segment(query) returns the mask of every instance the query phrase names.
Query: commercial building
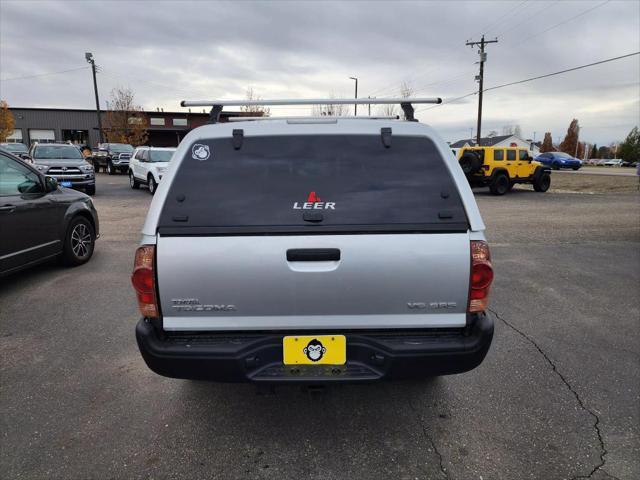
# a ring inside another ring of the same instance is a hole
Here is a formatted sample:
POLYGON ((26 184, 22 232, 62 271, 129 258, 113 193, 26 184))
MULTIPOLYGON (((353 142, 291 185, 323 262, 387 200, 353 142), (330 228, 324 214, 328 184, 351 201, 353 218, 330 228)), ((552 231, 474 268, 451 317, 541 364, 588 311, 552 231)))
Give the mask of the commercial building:
MULTIPOLYGON (((23 143, 28 146, 34 142, 49 143, 58 141, 71 142, 95 148, 99 142, 99 137, 97 115, 95 110, 49 108, 10 108, 15 120, 15 131, 7 141, 23 143)), ((146 145, 159 146, 177 146, 184 136, 191 130, 208 122, 210 114, 204 111, 198 112, 167 112, 157 109, 157 111, 147 111, 143 112, 147 119, 148 140, 146 145)), ((255 116, 255 113, 239 112, 222 112, 220 122, 227 122, 229 117, 242 116, 255 116)), ((108 130, 106 113, 102 112, 103 131, 108 130)))

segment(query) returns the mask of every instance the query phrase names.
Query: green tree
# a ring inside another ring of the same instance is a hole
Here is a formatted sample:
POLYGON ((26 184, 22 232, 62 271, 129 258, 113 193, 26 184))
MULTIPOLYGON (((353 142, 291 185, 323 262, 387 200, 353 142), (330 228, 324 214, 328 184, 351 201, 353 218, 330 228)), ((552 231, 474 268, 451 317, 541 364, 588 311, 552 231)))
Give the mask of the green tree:
POLYGON ((568 128, 567 133, 564 139, 560 145, 560 151, 568 154, 572 156, 576 154, 576 150, 578 142, 579 132, 579 127, 577 119, 573 119, 570 124, 568 128))
POLYGON ((637 126, 635 126, 628 135, 625 140, 620 146, 618 151, 619 153, 619 157, 625 161, 630 162, 640 161, 640 133, 637 126))
POLYGON ((590 159, 594 159, 597 158, 598 154, 598 151, 597 144, 594 144, 591 150, 589 157, 590 159))
POLYGON ((541 146, 540 151, 542 153, 549 152, 554 150, 551 133, 549 132, 545 132, 544 138, 541 146))

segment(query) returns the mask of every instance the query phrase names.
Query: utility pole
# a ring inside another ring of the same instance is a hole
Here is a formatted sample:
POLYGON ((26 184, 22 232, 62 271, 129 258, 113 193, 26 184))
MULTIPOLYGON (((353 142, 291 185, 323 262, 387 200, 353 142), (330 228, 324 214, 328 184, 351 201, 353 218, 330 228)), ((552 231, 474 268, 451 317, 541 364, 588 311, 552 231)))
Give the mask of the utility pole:
POLYGON ((477 132, 477 143, 480 147, 481 137, 482 104, 483 96, 483 84, 484 66, 487 56, 485 52, 485 45, 491 43, 496 43, 498 42, 497 38, 493 40, 485 40, 484 34, 479 42, 467 41, 465 45, 473 47, 477 45, 481 46, 478 52, 480 59, 479 63, 480 65, 479 75, 475 77, 479 84, 479 98, 478 109, 477 132))
POLYGON ((91 64, 92 71, 93 77, 94 90, 96 106, 96 110, 98 123, 99 137, 99 143, 104 143, 103 134, 102 124, 98 92, 96 74, 96 70, 95 61, 93 57, 92 53, 86 51, 85 56, 86 61, 91 64))
MULTIPOLYGON (((356 77, 348 77, 351 79, 355 81, 355 97, 353 98, 357 99, 358 97, 358 78, 356 77)), ((357 116, 357 104, 354 104, 354 115, 357 116)))
MULTIPOLYGON (((370 118, 371 114, 371 105, 369 102, 368 107, 368 115, 370 118)), ((369 94, 368 99, 371 99, 371 97, 369 94)))

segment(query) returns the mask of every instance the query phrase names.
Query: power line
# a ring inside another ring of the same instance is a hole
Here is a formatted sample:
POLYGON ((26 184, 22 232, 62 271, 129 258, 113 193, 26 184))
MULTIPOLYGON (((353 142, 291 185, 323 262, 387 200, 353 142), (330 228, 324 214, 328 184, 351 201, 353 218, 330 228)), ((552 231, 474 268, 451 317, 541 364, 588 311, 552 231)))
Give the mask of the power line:
POLYGON ((488 91, 506 87, 509 86, 528 82, 539 79, 553 76, 589 67, 602 64, 621 59, 626 58, 640 54, 640 51, 604 60, 559 71, 526 79, 518 81, 508 83, 488 88, 483 91, 488 91))
POLYGON ((4 79, 0 79, 0 81, 7 81, 20 80, 54 75, 71 72, 82 70, 90 68, 89 66, 85 66, 61 71, 45 73, 25 76, 8 78, 4 79))
POLYGON ((580 13, 543 30, 528 37, 513 45, 514 47, 519 45, 529 40, 549 31, 557 27, 565 24, 590 12, 598 8, 603 6, 612 0, 605 0, 605 1, 595 6, 583 11, 580 13))
POLYGON ((487 33, 488 30, 496 25, 503 19, 507 17, 521 7, 525 3, 529 0, 524 0, 510 9, 502 15, 478 31, 473 33, 470 37, 473 37, 480 34, 487 33))
POLYGON ((500 33, 496 34, 497 37, 502 37, 506 34, 512 31, 525 23, 529 22, 539 14, 544 11, 550 9, 560 2, 560 0, 555 0, 550 3, 545 5, 540 9, 537 10, 533 13, 529 15, 523 20, 511 26, 505 30, 500 33))
MULTIPOLYGON (((495 86, 482 90, 485 92, 528 82, 561 74, 573 71, 614 61, 638 55, 640 55, 640 51, 607 59, 579 66, 547 74, 516 81, 495 86)), ((415 111, 417 112, 429 110, 443 105, 448 104, 467 97, 478 94, 478 92, 472 92, 453 99, 444 101, 440 104, 429 107, 424 107, 415 111)))

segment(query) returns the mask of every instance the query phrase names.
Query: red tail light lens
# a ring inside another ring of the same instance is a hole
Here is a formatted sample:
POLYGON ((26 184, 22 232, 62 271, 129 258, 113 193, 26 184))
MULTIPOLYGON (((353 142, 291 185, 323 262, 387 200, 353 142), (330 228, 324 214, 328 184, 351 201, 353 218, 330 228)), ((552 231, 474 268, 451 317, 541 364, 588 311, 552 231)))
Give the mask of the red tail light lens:
POLYGON ((151 245, 143 245, 136 250, 133 273, 131 278, 133 286, 136 292, 138 301, 139 309, 142 315, 146 317, 158 317, 158 310, 155 289, 155 275, 154 268, 155 246, 151 245))
POLYGON ((489 248, 487 243, 483 241, 474 241, 471 241, 471 261, 470 284, 468 311, 469 313, 485 311, 488 305, 488 298, 491 284, 493 280, 493 272, 489 248))

